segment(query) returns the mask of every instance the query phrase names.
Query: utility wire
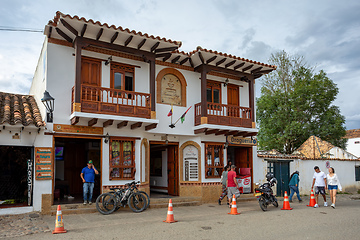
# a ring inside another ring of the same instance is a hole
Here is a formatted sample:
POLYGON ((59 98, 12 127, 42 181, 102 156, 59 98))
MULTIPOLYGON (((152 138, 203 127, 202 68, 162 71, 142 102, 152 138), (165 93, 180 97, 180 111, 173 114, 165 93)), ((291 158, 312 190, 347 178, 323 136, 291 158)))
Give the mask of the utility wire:
POLYGON ((35 29, 27 28, 29 29, 23 28, 8 27, 6 26, 0 26, 0 31, 7 31, 22 32, 43 32, 43 31, 39 29, 35 29))

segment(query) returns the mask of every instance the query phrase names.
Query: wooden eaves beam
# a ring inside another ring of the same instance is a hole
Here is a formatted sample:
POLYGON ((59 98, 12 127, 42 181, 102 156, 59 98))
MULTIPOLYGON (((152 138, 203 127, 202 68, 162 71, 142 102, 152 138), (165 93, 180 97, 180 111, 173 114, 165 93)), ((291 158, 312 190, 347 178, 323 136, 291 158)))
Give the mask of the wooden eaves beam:
POLYGON ((216 66, 218 66, 226 61, 227 58, 224 58, 222 59, 217 62, 216 61, 216 66))
POLYGON ((140 127, 142 126, 142 122, 139 122, 135 123, 131 125, 131 129, 141 128, 140 127))
POLYGON ((132 41, 133 37, 132 35, 130 36, 129 37, 126 41, 125 40, 124 46, 128 46, 128 44, 132 41))
POLYGON ((171 53, 159 53, 161 54, 156 54, 155 57, 158 58, 165 57, 169 57, 167 56, 171 57, 171 53))
POLYGON ((154 52, 159 45, 161 43, 159 42, 155 43, 151 48, 151 52, 154 52))
POLYGON ((58 34, 64 38, 66 40, 71 43, 73 42, 73 39, 66 34, 61 30, 59 28, 55 28, 58 34))
POLYGON ((148 131, 157 127, 157 123, 154 123, 150 124, 146 126, 145 127, 145 131, 148 131))
POLYGON ((142 49, 140 48, 145 44, 146 40, 147 39, 143 39, 138 45, 138 49, 142 49))
POLYGON ((51 38, 52 29, 51 25, 49 28, 48 37, 49 38, 51 38))
POLYGON ((104 128, 112 125, 113 124, 113 120, 108 120, 104 122, 103 125, 104 128))
POLYGON ((87 29, 87 24, 84 24, 80 34, 81 37, 83 37, 87 29))
POLYGON ((214 56, 212 57, 206 61, 206 64, 208 64, 215 60, 217 57, 218 56, 214 56))
POLYGON ((215 134, 220 130, 218 129, 210 129, 212 130, 207 130, 205 133, 205 135, 215 134))
POLYGON ((259 67, 254 69, 250 72, 253 74, 258 72, 264 67, 259 67))
POLYGON ((198 55, 203 65, 205 63, 204 59, 200 51, 199 53, 198 51, 198 55))
POLYGON ((180 61, 180 65, 182 65, 187 62, 187 61, 191 58, 187 57, 186 58, 180 61))
POLYGON ((112 37, 111 36, 111 41, 109 42, 113 43, 117 38, 119 33, 117 32, 116 31, 112 37))
POLYGON ((60 19, 60 21, 65 27, 66 28, 76 36, 78 36, 78 31, 71 26, 70 24, 63 19, 60 19))
POLYGON ((119 129, 123 127, 127 126, 128 122, 129 121, 123 121, 117 124, 117 128, 119 129))
POLYGON ((98 120, 97 118, 94 118, 88 121, 88 126, 92 126, 96 124, 98 120))
POLYGON ((171 60, 171 63, 175 63, 180 59, 180 55, 171 60))
POLYGON ((225 68, 227 68, 232 65, 237 61, 235 60, 234 60, 230 62, 225 65, 225 68))
POLYGON ((155 53, 166 52, 171 52, 179 48, 177 47, 168 47, 166 48, 160 48, 155 50, 155 53))
POLYGON ((254 65, 252 65, 254 64, 250 65, 242 69, 243 73, 244 72, 252 68, 254 65))
POLYGON ((239 64, 235 66, 234 65, 234 70, 235 70, 243 66, 244 64, 245 66, 245 62, 239 64))
POLYGON ((102 35, 103 33, 103 28, 101 28, 98 33, 96 37, 97 42, 98 41, 102 35))

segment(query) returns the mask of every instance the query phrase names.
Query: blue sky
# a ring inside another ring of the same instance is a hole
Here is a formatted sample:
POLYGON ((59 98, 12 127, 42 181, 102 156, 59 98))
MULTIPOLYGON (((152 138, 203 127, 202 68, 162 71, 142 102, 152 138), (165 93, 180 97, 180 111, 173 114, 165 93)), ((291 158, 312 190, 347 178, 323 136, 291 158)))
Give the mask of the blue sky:
MULTIPOLYGON (((291 54, 303 55, 309 64, 316 67, 316 71, 323 69, 337 85, 340 91, 337 100, 333 103, 339 106, 342 114, 346 117, 346 129, 360 128, 360 111, 358 105, 360 101, 360 16, 360 0, 349 0, 345 2, 330 0, 304 1, 285 1, 203 0, 185 0, 181 1, 163 0, 124 1, 120 0, 83 0, 73 1, 13 0, 0 3, 0 26, 43 30, 48 21, 52 19, 57 11, 122 27, 184 42, 180 50, 190 52, 199 46, 266 63, 272 53, 283 50, 291 54)), ((45 36, 41 33, 0 31, 0 91, 27 94, 29 90, 40 52, 45 36)), ((260 81, 257 81, 256 96, 260 96, 260 81)))

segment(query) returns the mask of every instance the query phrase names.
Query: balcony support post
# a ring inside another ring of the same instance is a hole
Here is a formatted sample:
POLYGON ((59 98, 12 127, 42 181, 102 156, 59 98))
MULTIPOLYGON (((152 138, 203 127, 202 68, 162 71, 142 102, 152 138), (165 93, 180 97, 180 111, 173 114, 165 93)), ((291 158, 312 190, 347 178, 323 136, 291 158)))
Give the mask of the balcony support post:
POLYGON ((156 110, 156 100, 155 83, 155 59, 149 59, 150 71, 149 70, 150 77, 149 75, 150 81, 150 97, 151 101, 150 106, 151 104, 151 110, 152 114, 154 114, 153 112, 157 111, 156 110))
POLYGON ((251 119, 254 124, 255 121, 255 114, 254 110, 255 112, 254 99, 254 87, 255 81, 252 75, 251 78, 250 78, 248 83, 249 85, 249 103, 251 111, 251 119))
POLYGON ((202 65, 199 70, 200 70, 201 76, 201 117, 203 120, 203 117, 207 117, 207 71, 208 73, 207 68, 205 65, 202 65))

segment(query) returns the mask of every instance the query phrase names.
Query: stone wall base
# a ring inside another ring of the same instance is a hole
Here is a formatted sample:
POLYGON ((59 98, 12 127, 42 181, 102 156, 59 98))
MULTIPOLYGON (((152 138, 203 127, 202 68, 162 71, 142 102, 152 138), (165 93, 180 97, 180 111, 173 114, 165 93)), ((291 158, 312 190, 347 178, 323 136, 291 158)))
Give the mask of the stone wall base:
POLYGON ((200 197, 202 198, 202 202, 205 203, 216 202, 221 194, 221 184, 219 183, 181 183, 180 186, 180 196, 183 197, 200 197))
POLYGON ((49 215, 51 214, 51 210, 53 195, 51 194, 42 194, 41 212, 41 213, 45 215, 49 215))

